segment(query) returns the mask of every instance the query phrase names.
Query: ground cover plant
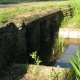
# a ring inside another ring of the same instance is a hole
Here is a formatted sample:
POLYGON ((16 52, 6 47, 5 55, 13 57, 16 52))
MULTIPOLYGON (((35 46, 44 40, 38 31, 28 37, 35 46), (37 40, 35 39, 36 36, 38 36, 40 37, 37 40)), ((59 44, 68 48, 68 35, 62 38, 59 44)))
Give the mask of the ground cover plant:
POLYGON ((72 56, 72 61, 70 58, 69 60, 73 67, 76 73, 76 80, 80 80, 80 51, 78 49, 77 52, 75 56, 72 56))
POLYGON ((10 21, 10 19, 19 14, 26 13, 27 14, 31 14, 29 13, 34 12, 38 10, 44 10, 48 8, 55 8, 55 6, 60 8, 64 8, 63 9, 67 7, 68 6, 72 6, 73 8, 73 17, 70 17, 64 18, 63 22, 61 23, 61 27, 70 27, 70 26, 79 28, 80 26, 79 22, 80 20, 79 15, 80 17, 80 8, 79 10, 80 4, 79 6, 80 1, 79 0, 75 0, 71 1, 72 0, 68 1, 62 2, 64 1, 60 2, 52 2, 54 3, 48 2, 46 4, 46 2, 42 4, 37 5, 37 4, 30 6, 19 7, 13 8, 7 9, 9 8, 4 9, 0 8, 0 24, 1 26, 3 22, 4 23, 10 21))
POLYGON ((79 16, 80 18, 80 8, 79 10, 80 7, 79 2, 80 4, 80 0, 69 0, 70 6, 74 7, 73 8, 73 15, 72 13, 73 17, 69 18, 64 18, 64 21, 62 23, 62 27, 66 27, 65 26, 69 28, 69 27, 76 28, 80 28, 80 23, 79 25, 80 20, 79 16))
POLYGON ((39 11, 48 9, 52 8, 50 9, 58 7, 58 6, 62 7, 60 6, 64 7, 64 5, 66 7, 68 4, 68 2, 65 3, 66 5, 66 6, 63 4, 64 2, 56 3, 57 2, 52 3, 48 2, 49 3, 38 4, 40 5, 36 4, 31 6, 26 6, 13 8, 11 8, 7 9, 9 8, 2 9, 4 8, 0 8, 0 25, 1 25, 9 21, 11 21, 12 18, 16 16, 24 13, 24 14, 27 13, 25 14, 30 14, 31 13, 32 14, 37 12, 35 11, 39 11), (55 7, 55 6, 56 6, 57 7, 55 7))

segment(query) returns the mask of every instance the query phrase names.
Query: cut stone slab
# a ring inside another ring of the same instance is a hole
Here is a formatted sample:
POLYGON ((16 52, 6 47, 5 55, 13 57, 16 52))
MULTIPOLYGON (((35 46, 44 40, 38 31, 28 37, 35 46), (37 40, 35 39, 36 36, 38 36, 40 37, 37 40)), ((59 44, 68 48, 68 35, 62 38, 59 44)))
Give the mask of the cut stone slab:
POLYGON ((78 38, 78 31, 70 31, 69 34, 69 38, 78 38))
POLYGON ((59 34, 60 38, 61 36, 65 38, 80 38, 80 29, 70 28, 60 28, 59 30, 59 34))
POLYGON ((66 68, 69 67, 69 68, 72 67, 68 60, 69 57, 71 60, 73 55, 74 57, 76 53, 79 48, 79 46, 71 44, 69 46, 64 53, 64 54, 61 55, 59 59, 58 59, 54 65, 56 68, 57 66, 66 68))
POLYGON ((68 38, 69 36, 69 29, 67 28, 60 28, 59 31, 59 37, 61 37, 68 38))

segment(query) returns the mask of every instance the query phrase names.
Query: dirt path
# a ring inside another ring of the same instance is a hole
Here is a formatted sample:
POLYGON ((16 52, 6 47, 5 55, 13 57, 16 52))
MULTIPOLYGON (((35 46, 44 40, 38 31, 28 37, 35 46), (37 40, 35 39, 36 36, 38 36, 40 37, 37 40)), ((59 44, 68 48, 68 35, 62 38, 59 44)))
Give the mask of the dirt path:
POLYGON ((13 7, 24 6, 28 6, 36 4, 42 4, 52 2, 52 3, 55 2, 63 2, 60 0, 61 1, 55 0, 57 1, 47 1, 35 2, 28 2, 24 3, 12 4, 0 4, 0 8, 8 8, 13 7))

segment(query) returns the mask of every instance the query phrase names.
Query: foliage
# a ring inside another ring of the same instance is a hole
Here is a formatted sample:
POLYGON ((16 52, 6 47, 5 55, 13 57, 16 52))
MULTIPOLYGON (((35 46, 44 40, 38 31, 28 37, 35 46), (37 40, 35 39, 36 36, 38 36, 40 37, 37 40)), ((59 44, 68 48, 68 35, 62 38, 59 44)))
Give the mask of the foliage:
POLYGON ((71 23, 76 23, 77 25, 73 27, 75 27, 80 28, 80 23, 79 25, 80 20, 79 16, 80 18, 80 8, 79 10, 80 6, 80 3, 79 5, 80 1, 80 0, 70 0, 70 4, 73 8, 73 17, 68 20, 68 24, 71 23))
POLYGON ((77 51, 76 55, 74 56, 72 56, 72 61, 70 58, 69 61, 72 65, 76 73, 76 80, 80 80, 80 51, 77 51))
POLYGON ((33 72, 34 75, 38 74, 39 71, 37 70, 39 69, 38 66, 42 61, 39 59, 39 56, 37 56, 37 51, 33 52, 31 52, 33 53, 29 55, 34 59, 34 64, 35 64, 32 72, 33 72))
POLYGON ((34 63, 36 65, 38 65, 42 62, 39 58, 39 56, 37 56, 37 51, 33 52, 31 52, 33 53, 29 55, 35 60, 34 63))
POLYGON ((56 43, 56 46, 60 46, 61 45, 60 42, 60 37, 59 37, 55 39, 56 43))
MULTIPOLYGON (((61 26, 59 27, 68 27, 68 24, 72 23, 76 23, 79 24, 75 27, 80 27, 79 21, 80 23, 80 17, 79 19, 80 15, 80 8, 79 10, 80 7, 79 2, 80 4, 80 0, 69 0, 71 1, 66 1, 56 2, 58 3, 54 2, 55 3, 47 2, 46 4, 46 2, 43 4, 38 4, 40 5, 36 4, 31 6, 26 6, 13 8, 7 9, 9 8, 4 9, 0 9, 0 16, 1 14, 0 20, 0 24, 1 26, 3 22, 3 24, 6 22, 11 21, 11 19, 15 16, 19 14, 19 15, 25 13, 23 14, 27 13, 25 14, 30 14, 32 11, 32 13, 39 10, 44 10, 48 8, 51 9, 49 8, 54 8, 56 6, 57 7, 61 7, 59 8, 64 9, 69 6, 69 5, 73 7, 73 17, 71 18, 67 18, 69 17, 63 18, 65 19, 61 22, 61 26)), ((5 2, 3 3, 8 3, 13 2, 11 3, 19 2, 24 1, 22 2, 27 1, 32 1, 30 0, 0 0, 0 3, 5 2)), ((63 9, 62 11, 64 12, 63 9)))
MULTIPOLYGON (((45 2, 41 3, 43 4, 37 4, 29 6, 24 6, 18 7, 8 8, 10 9, 6 8, 0 8, 0 26, 4 26, 1 24, 3 24, 9 21, 13 21, 12 20, 15 16, 20 15, 24 13, 24 14, 29 15, 37 12, 37 11, 41 12, 40 11, 48 9, 52 9, 57 7, 67 7, 65 6, 68 5, 68 2, 56 2, 58 3, 54 2, 55 3, 47 2, 43 3, 45 2), (64 4, 63 5, 63 3, 64 3, 64 4), (56 7, 55 7, 55 6, 56 6, 56 7)), ((5 2, 9 0, 2 0, 2 1, 6 1, 5 2)), ((13 0, 10 0, 11 1, 13 0)), ((15 1, 16 1, 17 0, 15 0, 15 1)))

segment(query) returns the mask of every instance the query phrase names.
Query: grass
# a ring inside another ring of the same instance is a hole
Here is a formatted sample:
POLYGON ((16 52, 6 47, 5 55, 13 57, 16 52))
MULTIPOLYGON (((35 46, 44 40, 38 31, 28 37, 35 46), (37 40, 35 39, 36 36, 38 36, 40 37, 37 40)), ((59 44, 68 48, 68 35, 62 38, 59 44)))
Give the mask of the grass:
POLYGON ((30 53, 30 55, 32 58, 33 60, 34 58, 34 67, 32 71, 32 74, 37 75, 38 73, 38 68, 40 67, 38 67, 41 62, 42 62, 39 58, 39 56, 37 56, 37 51, 30 53))
MULTIPOLYGON (((40 5, 36 4, 31 6, 27 6, 12 8, 7 9, 9 8, 2 9, 1 7, 0 12, 0 26, 3 26, 1 25, 7 22, 12 20, 11 19, 19 14, 19 15, 25 13, 27 14, 34 13, 34 12, 44 10, 48 8, 50 9, 51 8, 55 8, 56 5, 56 7, 65 8, 69 5, 71 5, 73 8, 74 13, 73 11, 73 17, 71 18, 66 17, 68 18, 64 18, 64 20, 62 22, 60 27, 70 27, 68 25, 71 23, 76 23, 77 24, 76 27, 79 28, 80 26, 79 21, 80 23, 80 17, 79 19, 80 15, 80 8, 79 10, 80 4, 79 6, 80 1, 78 0, 74 1, 76 0, 72 1, 60 2, 53 2, 55 3, 47 2, 46 4, 46 2, 42 4, 38 4, 40 5)), ((9 1, 8 2, 13 0, 7 0, 6 1, 6 2, 9 1)), ((4 2, 5 0, 1 0, 4 2)), ((17 0, 17 1, 19 1, 21 0, 17 0)), ((16 0, 15 0, 15 3, 16 1, 16 0)), ((26 0, 22 0, 24 1, 26 0)))
POLYGON ((80 28, 80 23, 79 25, 80 20, 79 16, 80 18, 80 8, 79 10, 80 7, 79 2, 80 4, 80 0, 70 0, 69 2, 70 4, 73 8, 73 17, 71 18, 64 19, 63 23, 62 21, 62 26, 66 25, 64 26, 69 27, 68 25, 74 23, 72 24, 76 23, 76 25, 75 26, 71 26, 71 27, 80 28))
POLYGON ((70 58, 69 61, 72 65, 76 73, 76 80, 80 80, 80 51, 78 50, 75 56, 72 56, 72 61, 70 58))
POLYGON ((44 10, 48 8, 50 9, 51 8, 55 8, 55 6, 58 7, 59 6, 64 7, 65 6, 65 8, 68 4, 68 2, 65 3, 67 3, 66 6, 63 4, 63 2, 57 3, 59 2, 55 3, 47 2, 49 3, 39 4, 40 5, 36 4, 31 6, 26 6, 13 8, 11 8, 7 9, 9 8, 2 9, 1 7, 0 12, 0 25, 4 24, 6 22, 11 21, 11 20, 13 17, 18 15, 19 13, 19 15, 25 13, 23 14, 27 13, 25 14, 35 13, 33 12, 44 10))

